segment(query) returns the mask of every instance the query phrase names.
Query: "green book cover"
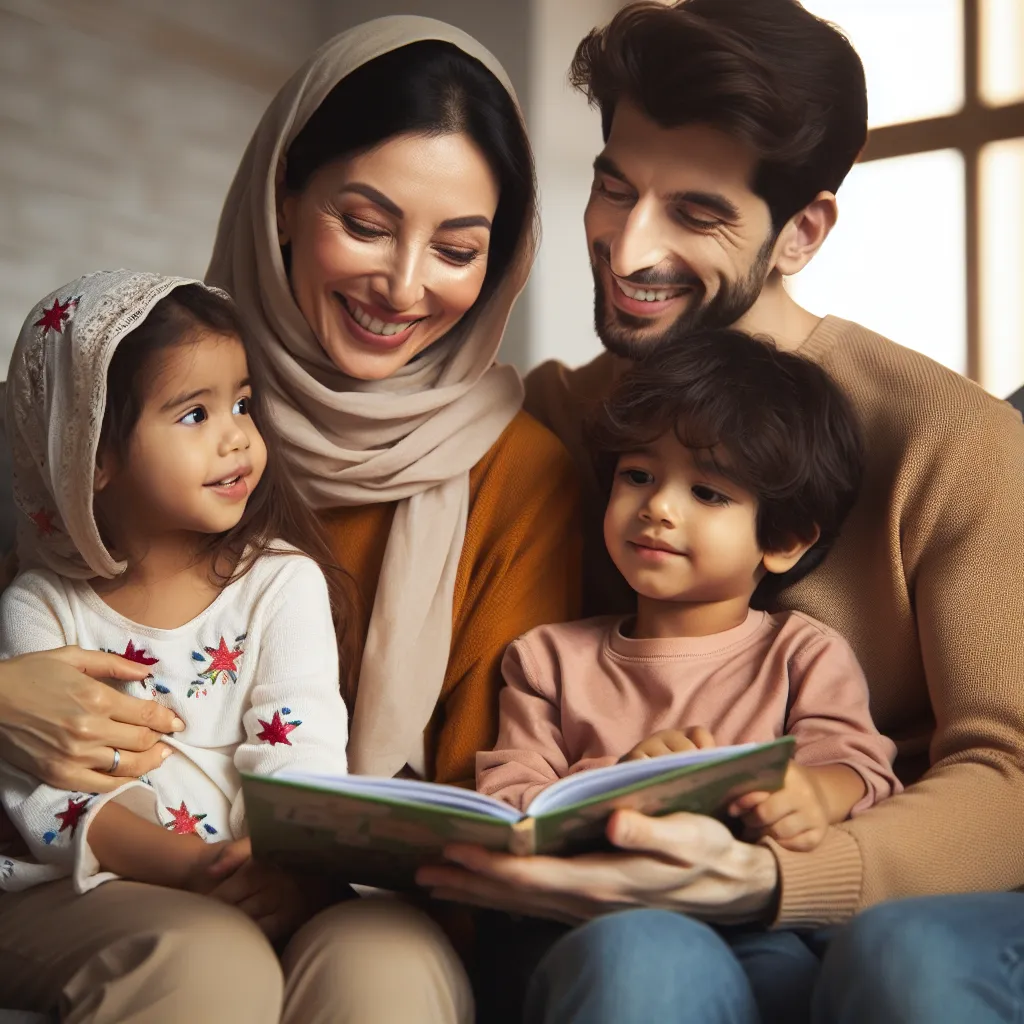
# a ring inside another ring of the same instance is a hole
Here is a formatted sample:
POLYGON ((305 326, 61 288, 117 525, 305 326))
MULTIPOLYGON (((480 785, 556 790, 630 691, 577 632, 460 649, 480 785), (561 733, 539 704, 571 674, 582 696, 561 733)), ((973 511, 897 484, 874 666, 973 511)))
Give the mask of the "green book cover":
POLYGON ((684 811, 721 816, 728 803, 745 792, 780 789, 795 741, 786 737, 769 743, 717 748, 623 763, 566 777, 542 791, 525 812, 473 791, 414 780, 352 776, 334 777, 300 774, 266 777, 242 775, 246 811, 255 857, 297 870, 332 874, 348 882, 398 889, 411 887, 416 867, 443 861, 442 850, 447 843, 468 843, 519 854, 569 855, 604 848, 604 825, 614 809, 630 808, 652 816, 684 811))

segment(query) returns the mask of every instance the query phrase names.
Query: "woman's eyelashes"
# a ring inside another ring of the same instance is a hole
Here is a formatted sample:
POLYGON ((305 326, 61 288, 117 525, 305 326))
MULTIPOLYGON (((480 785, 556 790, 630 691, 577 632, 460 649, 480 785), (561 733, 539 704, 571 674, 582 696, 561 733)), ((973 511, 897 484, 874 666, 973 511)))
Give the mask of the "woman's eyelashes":
POLYGON ((361 239, 377 239, 389 236, 390 231, 348 214, 341 214, 340 219, 350 233, 361 239))
MULTIPOLYGON (((342 213, 338 216, 348 232, 359 240, 374 241, 393 237, 393 232, 389 229, 357 217, 351 214, 342 213)), ((480 258, 484 253, 483 249, 470 246, 435 244, 433 247, 436 253, 445 260, 457 266, 468 266, 480 258)))

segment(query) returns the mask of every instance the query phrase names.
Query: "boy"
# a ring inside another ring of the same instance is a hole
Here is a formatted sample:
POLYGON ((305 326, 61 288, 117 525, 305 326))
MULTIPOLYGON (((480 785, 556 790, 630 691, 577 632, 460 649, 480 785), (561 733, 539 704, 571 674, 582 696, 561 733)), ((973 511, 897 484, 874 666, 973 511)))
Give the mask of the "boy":
POLYGON ((813 850, 829 826, 900 790, 891 767, 895 749, 870 721, 866 681, 847 642, 829 628, 798 611, 772 615, 763 610, 781 589, 807 574, 826 554, 857 495, 863 463, 858 428, 845 398, 820 366, 735 330, 715 328, 658 349, 626 373, 605 405, 592 433, 602 475, 611 490, 604 522, 604 541, 614 564, 637 595, 637 615, 539 627, 511 645, 506 656, 497 749, 477 755, 478 788, 522 808, 557 777, 627 759, 698 747, 795 737, 798 746, 783 791, 742 796, 731 807, 754 837, 766 834, 791 850, 813 850))

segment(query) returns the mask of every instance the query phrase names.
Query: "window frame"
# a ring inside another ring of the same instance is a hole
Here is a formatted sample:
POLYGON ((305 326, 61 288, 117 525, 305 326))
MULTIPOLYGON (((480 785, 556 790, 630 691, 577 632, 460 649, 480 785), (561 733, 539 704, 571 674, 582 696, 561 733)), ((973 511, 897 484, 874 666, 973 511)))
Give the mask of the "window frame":
POLYGON ((981 257, 981 199, 979 179, 982 150, 987 144, 1024 137, 1024 100, 998 106, 988 105, 982 97, 980 71, 981 23, 981 0, 962 0, 964 101, 960 110, 951 114, 909 122, 882 126, 869 131, 865 147, 858 161, 862 163, 946 149, 956 149, 963 155, 965 173, 964 234, 965 242, 966 376, 979 382, 982 368, 981 257))

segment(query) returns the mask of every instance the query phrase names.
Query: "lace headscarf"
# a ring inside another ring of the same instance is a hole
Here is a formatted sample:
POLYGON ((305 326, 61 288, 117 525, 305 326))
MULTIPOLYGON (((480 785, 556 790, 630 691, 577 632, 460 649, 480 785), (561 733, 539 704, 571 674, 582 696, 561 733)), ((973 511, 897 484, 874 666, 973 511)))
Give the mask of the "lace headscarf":
POLYGON ((497 59, 464 32, 432 19, 401 16, 377 19, 330 40, 284 86, 267 111, 248 146, 225 203, 207 280, 232 293, 269 370, 269 407, 285 445, 285 454, 309 503, 318 509, 397 502, 377 589, 361 666, 349 748, 349 764, 358 773, 390 775, 421 756, 424 733, 445 678, 451 643, 454 588, 469 511, 469 473, 508 426, 522 404, 522 387, 514 368, 494 365, 511 306, 526 282, 535 249, 535 213, 532 203, 521 241, 506 276, 473 318, 385 381, 363 382, 343 375, 324 352, 293 299, 278 240, 274 175, 290 144, 334 86, 367 61, 422 39, 450 42, 481 63, 516 97, 497 59))
POLYGON ((107 397, 106 380, 108 367, 118 343, 143 322, 156 303, 180 285, 201 283, 187 279, 121 270, 87 275, 59 288, 36 305, 26 319, 13 352, 4 397, 5 427, 12 458, 14 499, 18 511, 17 552, 19 568, 46 567, 68 578, 113 577, 124 571, 125 563, 114 560, 102 541, 93 512, 94 471, 107 397))

